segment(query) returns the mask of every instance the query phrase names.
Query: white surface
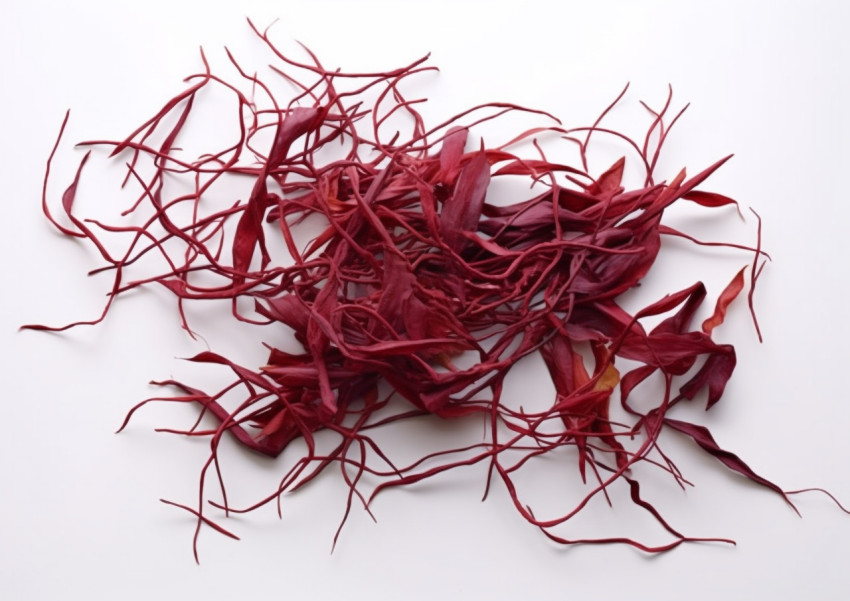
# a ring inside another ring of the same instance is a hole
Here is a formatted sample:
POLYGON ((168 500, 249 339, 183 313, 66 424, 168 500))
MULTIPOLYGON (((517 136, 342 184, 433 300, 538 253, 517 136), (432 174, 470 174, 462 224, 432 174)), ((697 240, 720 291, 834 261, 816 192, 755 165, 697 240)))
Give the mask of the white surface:
MULTIPOLYGON (((106 324, 57 336, 15 331, 22 322, 62 323, 95 315, 107 283, 82 276, 96 261, 92 251, 55 235, 39 213, 42 169, 66 107, 73 110, 54 195, 64 186, 76 156, 69 143, 89 136, 122 137, 181 87, 180 78, 201 68, 196 47, 203 45, 218 65, 225 43, 257 68, 269 60, 242 17, 264 25, 279 17, 274 37, 291 50, 300 39, 329 64, 349 69, 393 68, 429 52, 441 70, 429 92, 447 116, 479 101, 505 100, 548 109, 573 125, 585 124, 628 80, 634 85, 626 102, 661 101, 669 81, 679 101, 693 103, 671 139, 665 164, 672 172, 685 164, 693 171, 732 151, 737 156, 714 177, 710 189, 736 197, 764 217, 764 246, 773 256, 755 298, 766 342, 758 346, 742 305, 717 334, 738 347, 739 366, 720 405, 699 419, 756 470, 784 487, 822 486, 850 502, 847 375, 848 207, 845 174, 850 156, 850 42, 846 36, 850 10, 844 2, 590 2, 557 4, 548 2, 169 2, 119 3, 80 0, 72 3, 22 2, 5 8, 0 24, 0 64, 3 293, 0 297, 3 431, 0 444, 0 599, 224 599, 280 596, 295 599, 842 599, 850 596, 850 519, 818 496, 799 497, 802 521, 771 493, 740 481, 673 440, 668 449, 697 487, 682 494, 660 479, 645 491, 672 523, 687 534, 732 537, 739 546, 688 545, 656 558, 617 545, 556 549, 516 514, 500 486, 481 504, 482 472, 473 470, 411 491, 391 492, 375 504, 378 525, 356 510, 333 556, 328 549, 343 506, 339 478, 327 477, 289 500, 283 522, 267 510, 230 521, 241 543, 204 531, 200 567, 191 560, 192 518, 157 501, 161 497, 192 503, 205 445, 151 432, 153 427, 186 424, 189 413, 172 408, 150 409, 123 435, 112 434, 130 405, 153 393, 146 381, 189 373, 177 358, 203 349, 161 318, 172 306, 156 294, 138 294, 118 304, 106 324)), ((259 494, 276 481, 275 464, 230 456, 233 490, 259 494)), ((708 254, 683 253, 671 271, 688 284, 712 260, 708 254)), ((627 504, 593 514, 601 519, 627 511, 627 504)), ((576 478, 572 465, 564 467, 565 478, 576 478)))

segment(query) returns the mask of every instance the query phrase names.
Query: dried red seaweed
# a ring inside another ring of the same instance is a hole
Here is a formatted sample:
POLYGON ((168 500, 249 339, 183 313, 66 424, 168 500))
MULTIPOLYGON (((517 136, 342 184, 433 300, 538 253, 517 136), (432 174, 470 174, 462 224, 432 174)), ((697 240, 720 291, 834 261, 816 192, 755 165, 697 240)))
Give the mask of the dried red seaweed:
MULTIPOLYGON (((206 471, 215 468, 223 500, 210 503, 227 513, 252 510, 306 484, 328 467, 337 465, 350 489, 345 516, 357 496, 366 508, 383 489, 412 484, 451 469, 482 462, 502 481, 521 515, 557 543, 625 543, 646 551, 663 551, 696 539, 678 533, 642 495, 631 469, 640 461, 659 466, 681 484, 686 481, 658 447, 662 430, 679 432, 731 469, 789 499, 780 487, 756 474, 734 454, 721 449, 705 427, 670 417, 671 408, 704 392, 708 408, 718 402, 737 362, 733 347, 711 339, 731 303, 746 287, 746 267, 734 276, 699 329, 690 325, 707 292, 700 281, 630 314, 618 298, 637 285, 653 266, 664 235, 706 244, 661 222, 667 207, 686 200, 709 210, 738 209, 734 199, 699 188, 729 157, 688 178, 684 169, 669 182, 655 181, 659 152, 680 112, 669 119, 672 94, 661 111, 648 110, 650 124, 642 142, 600 125, 626 91, 590 127, 566 128, 548 114, 503 102, 476 106, 431 128, 402 90, 405 80, 430 69, 424 58, 392 72, 348 73, 324 68, 312 53, 304 64, 281 54, 267 34, 253 29, 280 62, 272 71, 298 90, 284 106, 256 75, 250 75, 227 53, 243 81, 232 84, 212 74, 204 55, 205 71, 189 78, 191 85, 123 141, 91 141, 73 181, 61 198, 65 226, 50 212, 46 187, 55 146, 45 175, 44 213, 61 232, 93 242, 114 278, 108 302, 100 318, 56 328, 32 324, 28 328, 58 330, 102 321, 115 297, 137 287, 160 284, 176 296, 183 327, 191 333, 183 301, 230 300, 234 319, 291 329, 303 352, 271 348, 265 366, 244 367, 215 352, 201 352, 190 361, 224 366, 234 373, 233 385, 211 394, 172 380, 154 383, 178 390, 178 396, 150 398, 130 410, 121 430, 140 407, 153 400, 196 404, 219 424, 212 429, 167 430, 211 439, 211 454, 202 471, 198 506, 178 505, 227 535, 206 513, 206 471), (306 441, 306 453, 283 477, 278 488, 251 508, 230 507, 218 463, 219 441, 228 433, 247 448, 275 458, 296 438, 306 441), (618 482, 628 487, 630 496, 673 540, 655 547, 625 537, 568 540, 553 530, 618 482), (597 480, 584 500, 553 518, 539 518, 523 500, 512 475, 533 458, 567 447, 574 450, 581 478, 597 480), (102 147, 127 164, 126 184, 139 186, 138 199, 126 213, 142 220, 122 225, 86 222, 74 216, 75 191, 87 160, 102 147), (485 422, 486 438, 399 466, 371 435, 376 428, 429 415, 485 422), (177 149, 200 92, 213 86, 236 94, 240 136, 232 145, 187 161, 177 149), (542 411, 525 411, 502 399, 503 380, 519 360, 535 352, 542 356, 555 388, 555 400, 542 411), (594 178, 587 168, 591 137, 612 136, 634 153, 643 172, 644 186, 627 191, 624 184, 625 157, 594 178), (547 124, 520 132, 505 145, 468 144, 471 127, 518 112, 541 116, 547 124), (253 180, 249 197, 212 210, 207 200, 225 176, 253 180), (487 202, 490 184, 504 178, 526 178, 530 193, 507 204, 487 202), (665 390, 652 409, 638 409, 629 401, 636 385, 659 374, 665 390), (536 142, 541 138, 577 147, 580 167, 548 161, 536 142), (311 215, 324 221, 324 230, 302 249, 296 242, 298 225, 311 215), (266 239, 279 235, 291 258, 284 264, 273 259, 266 239), (135 264, 149 255, 162 257, 162 272, 137 274, 135 264), (123 255, 111 255, 98 238, 108 234, 125 239, 123 255), (339 442, 327 452, 313 440, 318 431, 335 432, 339 442), (634 422, 615 424, 610 411, 617 398, 634 422), (168 197, 168 178, 189 182, 191 192, 168 197), (385 132, 400 115, 412 122, 411 133, 385 132), (614 364, 619 357, 640 365, 621 375, 614 364), (229 407, 223 397, 240 389, 243 402, 229 407), (510 151, 524 144, 536 149, 533 158, 510 151), (667 316, 648 332, 643 326, 647 317, 667 316), (337 158, 321 158, 332 147, 337 158)), ((756 246, 707 242, 753 253, 748 301, 767 254, 756 246)))

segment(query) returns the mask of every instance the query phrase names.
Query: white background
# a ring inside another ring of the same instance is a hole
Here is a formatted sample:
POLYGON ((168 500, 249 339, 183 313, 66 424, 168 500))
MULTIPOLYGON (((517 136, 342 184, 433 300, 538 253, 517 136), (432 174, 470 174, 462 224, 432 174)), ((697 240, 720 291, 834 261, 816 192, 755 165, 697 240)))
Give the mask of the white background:
MULTIPOLYGON (((738 346, 739 366, 721 403, 709 414, 691 413, 758 471, 787 489, 821 485, 850 503, 850 404, 846 384, 850 275, 846 173, 850 154, 849 4, 842 2, 326 2, 26 2, 7 5, 0 20, 0 203, 2 431, 0 438, 0 599, 517 599, 843 599, 850 596, 850 519, 818 495, 797 497, 801 520, 778 497, 729 474, 678 439, 667 448, 696 486, 683 494, 661 478, 648 483, 645 493, 685 534, 732 537, 739 546, 689 545, 658 557, 615 545, 558 549, 516 515, 501 486, 482 504, 483 471, 472 470, 414 489, 389 493, 376 502, 377 525, 356 509, 333 555, 329 545, 341 513, 344 487, 331 475, 288 500, 283 521, 267 510, 227 522, 244 539, 239 543, 205 531, 201 538, 201 566, 191 556, 192 518, 157 501, 160 496, 192 504, 206 446, 152 431, 153 427, 188 425, 191 412, 152 407, 121 435, 112 434, 130 405, 154 393, 147 380, 189 373, 178 359, 206 348, 177 330, 167 296, 152 292, 126 298, 102 326, 55 335, 16 331, 23 322, 61 323, 97 315, 108 282, 83 276, 97 261, 93 251, 53 233, 39 211, 43 166, 66 108, 73 113, 50 192, 55 203, 79 156, 70 142, 91 137, 121 138, 181 88, 181 78, 200 69, 199 45, 220 65, 226 43, 256 69, 270 60, 243 21, 247 15, 263 26, 280 17, 273 34, 285 50, 297 52, 294 39, 309 45, 328 65, 351 69, 391 69, 429 52, 442 73, 428 80, 434 114, 448 116, 482 100, 510 101, 552 110, 569 125, 586 125, 628 80, 633 84, 625 103, 660 102, 671 82, 678 101, 693 103, 670 141, 665 178, 686 164, 693 172, 730 152, 736 154, 708 186, 758 210, 764 220, 764 246, 773 255, 755 296, 765 341, 758 345, 743 304, 737 305, 717 336, 738 346)), ((714 274, 709 252, 679 249, 674 263, 661 265, 670 278, 649 282, 657 296, 708 274, 711 294, 749 258, 720 253, 723 277, 714 274)), ((243 502, 260 495, 276 483, 276 465, 236 453, 226 463, 243 502)), ((712 218, 707 234, 721 239, 729 222, 751 241, 754 223, 712 218)), ((621 505, 593 510, 601 531, 630 513, 621 505)), ((567 464, 544 477, 576 479, 575 467, 567 464)), ((229 345, 255 348, 256 339, 241 333, 229 345)), ((663 540, 656 531, 636 531, 656 543, 663 540)), ((514 389, 533 393, 534 378, 514 389)), ((262 348, 244 355, 262 361, 262 348)))

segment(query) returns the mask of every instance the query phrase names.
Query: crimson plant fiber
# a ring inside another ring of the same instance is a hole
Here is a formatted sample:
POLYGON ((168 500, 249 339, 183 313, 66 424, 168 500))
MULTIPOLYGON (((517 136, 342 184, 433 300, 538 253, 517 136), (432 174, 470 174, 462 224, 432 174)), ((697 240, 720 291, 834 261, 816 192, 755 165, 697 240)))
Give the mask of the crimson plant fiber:
POLYGON ((405 90, 435 68, 425 58, 391 71, 353 73, 324 67, 307 48, 302 61, 278 51, 267 33, 251 26, 274 60, 265 79, 244 69, 228 51, 233 77, 216 76, 202 52, 204 70, 187 78, 187 87, 124 139, 83 141, 86 152, 57 209, 47 190, 59 139, 50 156, 42 206, 48 218, 63 234, 91 242, 102 261, 94 272, 112 275, 109 299, 99 318, 57 327, 30 324, 29 329, 56 330, 103 321, 114 299, 138 287, 161 287, 174 296, 182 328, 195 336, 184 308, 189 301, 229 302, 232 319, 291 333, 300 347, 294 352, 269 344, 265 365, 238 365, 229 348, 206 349, 188 360, 232 371, 232 385, 211 391, 173 380, 153 382, 174 392, 141 402, 128 413, 123 430, 137 411, 151 401, 195 404, 201 415, 193 426, 165 430, 209 440, 211 454, 201 470, 197 503, 174 503, 197 518, 194 550, 203 524, 236 538, 222 525, 227 515, 277 503, 330 467, 339 471, 348 488, 343 521, 355 502, 366 508, 385 489, 412 485, 454 469, 481 463, 487 467, 486 491, 500 481, 521 516, 557 543, 623 543, 648 552, 666 551, 686 541, 713 540, 682 535, 647 501, 639 482, 638 463, 666 473, 680 486, 688 483, 660 446, 660 434, 673 431, 736 472, 788 499, 787 492, 753 472, 739 457, 721 448, 705 426, 673 417, 676 406, 699 398, 709 409, 719 401, 736 365, 735 349, 712 338, 734 299, 744 293, 752 310, 752 291, 767 257, 758 238, 752 246, 701 241, 662 222, 667 208, 678 202, 737 218, 738 203, 704 186, 728 156, 690 175, 684 170, 663 181, 656 172, 662 145, 681 112, 671 113, 671 95, 660 109, 647 108, 643 134, 635 139, 603 125, 626 91, 588 127, 567 127, 550 114, 507 103, 481 104, 431 125, 422 114, 424 99, 407 97, 405 90), (666 236, 702 244, 706 258, 714 245, 736 249, 746 265, 710 305, 708 318, 693 324, 708 292, 699 280, 636 311, 626 311, 620 297, 639 284, 653 266, 666 236), (295 440, 302 455, 284 466, 280 483, 250 507, 230 505, 218 451, 225 435, 257 453, 276 458, 295 440), (619 488, 668 536, 655 546, 628 537, 570 538, 569 521, 591 502, 604 502, 619 488), (126 164, 125 189, 135 190, 135 202, 114 222, 86 220, 74 212, 77 186, 97 158, 126 164), (578 467, 583 500, 565 503, 556 515, 537 514, 525 499, 515 476, 547 455, 578 467), (380 431, 430 417, 435 430, 450 419, 480 423, 476 438, 402 462, 379 439, 380 431), (199 107, 211 91, 228 93, 236 135, 231 143, 193 155, 184 151, 199 107), (541 356, 555 389, 544 409, 527 409, 502 393, 506 377, 525 356, 541 356), (599 140, 621 145, 625 156, 600 173, 590 171, 588 155, 599 140), (647 380, 663 384, 653 404, 632 402, 634 389, 647 380), (520 181, 524 191, 508 201, 491 199, 494 185, 520 181), (250 193, 219 203, 232 179, 251 183, 250 193), (503 142, 493 147, 474 135, 483 126, 500 132, 503 142), (571 164, 552 158, 552 147, 576 157, 571 164), (639 172, 639 186, 624 184, 629 167, 639 172), (304 228, 321 222, 315 236, 303 244, 304 228), (539 121, 535 127, 514 127, 518 116, 539 121), (283 85, 292 91, 285 99, 275 90, 283 85), (288 256, 281 260, 273 248, 284 247, 288 256))

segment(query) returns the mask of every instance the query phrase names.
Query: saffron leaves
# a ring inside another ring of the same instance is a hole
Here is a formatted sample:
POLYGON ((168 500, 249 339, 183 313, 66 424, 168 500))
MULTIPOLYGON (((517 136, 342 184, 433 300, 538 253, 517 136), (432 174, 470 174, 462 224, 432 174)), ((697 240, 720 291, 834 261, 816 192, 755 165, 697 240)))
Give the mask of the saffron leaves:
MULTIPOLYGON (((140 286, 161 285, 175 296, 183 328, 193 332, 183 308, 188 301, 228 301, 233 319, 263 325, 273 341, 281 331, 290 331, 301 348, 287 351, 269 343, 264 366, 240 366, 226 347, 198 353, 190 361, 230 369, 234 383, 213 394, 174 380, 157 383, 176 390, 175 396, 150 398, 133 409, 127 419, 148 402, 192 403, 216 425, 168 431, 210 439, 210 458, 202 470, 198 506, 186 508, 198 521, 233 536, 210 516, 210 505, 228 515, 276 502, 329 468, 338 469, 349 488, 345 516, 357 500, 366 508, 381 490, 413 484, 465 465, 488 465, 488 488, 499 479, 523 517, 557 542, 620 542, 648 551, 662 551, 694 539, 679 533, 645 500, 633 468, 639 463, 665 470, 678 484, 685 481, 659 448, 661 431, 681 433, 729 468, 785 496, 781 489, 754 473, 737 456, 720 448, 705 427, 672 418, 674 406, 704 393, 709 408, 719 401, 736 364, 734 348, 711 339, 735 299, 744 292, 746 269, 735 275, 699 328, 691 325, 707 296, 700 281, 631 313, 622 306, 620 295, 638 285, 657 260, 664 234, 697 241, 661 222, 667 208, 683 199, 711 211, 726 211, 737 202, 701 187, 728 156, 689 178, 684 170, 667 183, 655 183, 658 154, 676 116, 650 109, 645 143, 601 126, 609 105, 593 126, 568 129, 545 113, 503 103, 475 106, 431 128, 403 90, 407 80, 428 69, 424 59, 388 72, 354 73, 326 69, 308 50, 309 62, 294 61, 272 45, 267 33, 255 30, 276 58, 271 77, 297 90, 286 102, 227 54, 240 76, 234 83, 212 74, 204 56, 205 71, 134 133, 122 140, 86 142, 94 154, 103 146, 127 166, 126 186, 137 188, 137 200, 125 216, 133 223, 91 226, 74 215, 73 201, 83 164, 61 201, 73 229, 57 223, 45 202, 45 214, 65 234, 89 240, 98 249, 113 283, 109 301, 140 286), (590 502, 622 484, 634 504, 650 515, 672 541, 655 547, 624 537, 570 540, 558 530, 590 502), (269 495, 248 508, 230 507, 217 455, 224 435, 261 454, 276 458, 298 438, 304 451, 269 495), (514 475, 534 458, 563 452, 574 455, 587 497, 554 517, 538 517, 523 501, 514 475), (485 435, 404 463, 378 442, 377 431, 425 416, 482 423, 485 435), (180 140, 190 134, 200 90, 221 88, 237 97, 238 140, 190 159, 179 152, 180 140), (505 380, 523 358, 540 355, 554 387, 554 398, 542 408, 522 409, 523 400, 503 398, 505 380), (626 157, 599 174, 587 173, 591 137, 620 140, 646 173, 642 185, 628 190, 626 157), (470 140, 476 123, 499 122, 511 143, 496 147, 470 140), (632 404, 633 389, 653 375, 665 384, 663 392, 650 409, 632 404), (524 180, 526 192, 506 202, 492 202, 488 194, 499 181, 524 180), (537 139, 579 150, 576 165, 548 160, 537 139), (250 182, 248 197, 213 201, 226 178, 250 182), (539 116, 541 126, 513 133, 511 113, 539 116), (119 238, 125 246, 122 254, 108 254, 99 237, 119 238), (208 470, 214 469, 221 497, 208 502, 208 470), (159 257, 160 271, 141 273, 144 258, 159 257), (408 133, 390 132, 392 117, 412 124, 408 133), (298 242, 307 223, 320 224, 306 244, 298 242), (172 181, 184 182, 182 192, 168 196, 172 181), (651 331, 643 325, 649 317, 664 317, 651 331), (328 448, 317 440, 319 431, 335 440, 328 448), (276 258, 272 245, 287 250, 287 261, 276 258), (613 420, 614 411, 632 417, 629 424, 613 420)), ((756 265, 766 257, 759 247, 713 243, 742 251, 756 265)), ((753 266, 750 284, 762 268, 753 266)))

